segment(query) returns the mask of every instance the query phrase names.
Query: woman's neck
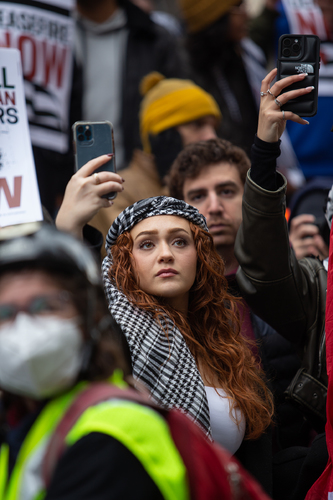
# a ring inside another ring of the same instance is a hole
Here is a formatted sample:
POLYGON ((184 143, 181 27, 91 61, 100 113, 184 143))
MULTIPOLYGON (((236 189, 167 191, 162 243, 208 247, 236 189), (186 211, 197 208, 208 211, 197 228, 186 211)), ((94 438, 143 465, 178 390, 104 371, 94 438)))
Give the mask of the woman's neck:
POLYGON ((164 299, 165 303, 169 305, 184 316, 185 317, 187 316, 188 310, 189 298, 189 294, 187 291, 187 293, 181 296, 173 297, 168 297, 164 299))

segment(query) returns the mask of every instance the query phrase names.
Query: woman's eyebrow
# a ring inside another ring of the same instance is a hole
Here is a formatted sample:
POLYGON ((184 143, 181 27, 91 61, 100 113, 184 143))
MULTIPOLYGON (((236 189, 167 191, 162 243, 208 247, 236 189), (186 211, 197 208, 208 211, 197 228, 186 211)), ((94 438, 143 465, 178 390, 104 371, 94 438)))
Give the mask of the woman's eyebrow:
MULTIPOLYGON (((158 234, 158 230, 147 230, 140 232, 135 238, 134 240, 141 236, 154 235, 158 234)), ((172 234, 176 232, 183 232, 187 234, 188 236, 189 232, 186 229, 182 228, 173 228, 167 231, 169 232, 167 233, 172 234)))
POLYGON ((186 229, 182 228, 173 228, 168 231, 171 235, 171 233, 180 232, 178 231, 182 232, 185 232, 186 234, 190 234, 189 233, 186 229))
POLYGON ((139 233, 138 234, 135 238, 135 240, 139 237, 145 235, 149 235, 156 234, 159 232, 156 230, 145 230, 147 231, 143 231, 139 233))

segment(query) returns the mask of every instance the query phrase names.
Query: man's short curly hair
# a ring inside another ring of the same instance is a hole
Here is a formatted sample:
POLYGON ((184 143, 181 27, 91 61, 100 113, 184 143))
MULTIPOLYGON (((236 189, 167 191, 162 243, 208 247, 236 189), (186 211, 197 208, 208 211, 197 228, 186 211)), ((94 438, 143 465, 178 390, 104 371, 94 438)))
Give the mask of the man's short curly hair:
POLYGON ((204 169, 209 165, 213 165, 223 162, 228 163, 234 166, 238 169, 242 183, 245 184, 246 175, 250 165, 250 161, 244 150, 223 139, 216 138, 206 141, 202 141, 188 145, 177 157, 173 164, 167 177, 166 182, 170 192, 170 196, 179 199, 184 199, 183 187, 186 179, 194 179, 199 176, 204 169))

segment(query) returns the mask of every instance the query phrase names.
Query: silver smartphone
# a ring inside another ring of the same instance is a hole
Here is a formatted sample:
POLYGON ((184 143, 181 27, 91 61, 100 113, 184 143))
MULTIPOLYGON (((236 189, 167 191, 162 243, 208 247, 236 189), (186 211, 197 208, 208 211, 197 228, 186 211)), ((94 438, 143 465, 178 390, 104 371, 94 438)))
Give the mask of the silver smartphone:
MULTIPOLYGON (((79 169, 89 161, 104 154, 114 154, 112 159, 95 170, 95 173, 105 171, 116 172, 114 140, 113 126, 111 122, 107 121, 95 122, 79 121, 74 123, 72 127, 75 157, 75 167, 76 171, 79 169)), ((113 199, 117 196, 117 192, 112 192, 103 196, 104 198, 113 199)))

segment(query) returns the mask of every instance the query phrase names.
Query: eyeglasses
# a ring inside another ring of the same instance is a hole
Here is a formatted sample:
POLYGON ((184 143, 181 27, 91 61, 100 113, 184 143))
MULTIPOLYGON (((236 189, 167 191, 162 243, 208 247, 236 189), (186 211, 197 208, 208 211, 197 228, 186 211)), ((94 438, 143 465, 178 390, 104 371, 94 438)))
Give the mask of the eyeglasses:
POLYGON ((19 312, 25 312, 33 316, 44 316, 56 314, 62 312, 67 305, 73 301, 70 293, 66 291, 61 291, 61 292, 52 294, 34 297, 26 306, 18 306, 15 304, 0 304, 0 326, 7 322, 13 322, 19 312))

